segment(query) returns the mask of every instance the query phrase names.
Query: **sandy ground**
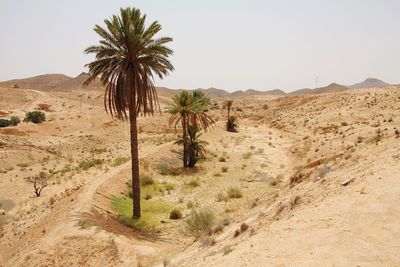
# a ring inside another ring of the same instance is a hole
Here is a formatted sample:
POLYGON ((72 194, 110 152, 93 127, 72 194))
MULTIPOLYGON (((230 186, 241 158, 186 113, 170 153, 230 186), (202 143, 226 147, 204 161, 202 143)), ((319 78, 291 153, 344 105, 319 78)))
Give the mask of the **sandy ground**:
MULTIPOLYGON (((150 266, 158 265, 185 266, 358 266, 400 266, 400 207, 400 137, 396 137, 395 130, 400 128, 400 87, 390 87, 383 89, 362 89, 329 94, 285 97, 278 98, 249 96, 235 102, 234 114, 239 117, 239 133, 229 133, 224 130, 225 111, 219 109, 210 111, 217 122, 212 130, 202 135, 202 139, 209 142, 207 158, 201 161, 194 172, 182 172, 176 176, 159 174, 156 163, 170 160, 179 166, 174 130, 168 126, 168 114, 162 114, 139 119, 140 142, 139 146, 143 172, 149 173, 158 181, 174 184, 172 193, 156 197, 182 210, 185 218, 190 214, 189 201, 199 209, 206 208, 212 210, 219 220, 229 220, 231 224, 212 236, 216 244, 208 245, 187 234, 184 220, 172 221, 165 217, 166 224, 159 225, 157 239, 119 223, 111 206, 112 197, 122 195, 129 180, 130 162, 115 166, 114 159, 130 155, 128 124, 113 120, 104 112, 101 91, 46 92, 23 89, 0 89, 1 111, 18 117, 44 103, 51 106, 46 113, 47 121, 39 125, 24 123, 14 127, 0 129, 0 198, 2 213, 0 217, 0 266, 150 266), (41 171, 52 173, 48 185, 39 198, 33 196, 32 186, 23 179, 41 171), (218 194, 232 187, 240 188, 244 197, 219 202, 218 194), (83 170, 74 169, 82 160, 101 159, 103 164, 83 170), (249 227, 234 238, 234 233, 244 223, 249 227), (187 184, 195 180, 200 186, 192 187, 187 184)), ((160 95, 162 110, 169 103, 169 99, 160 95)))

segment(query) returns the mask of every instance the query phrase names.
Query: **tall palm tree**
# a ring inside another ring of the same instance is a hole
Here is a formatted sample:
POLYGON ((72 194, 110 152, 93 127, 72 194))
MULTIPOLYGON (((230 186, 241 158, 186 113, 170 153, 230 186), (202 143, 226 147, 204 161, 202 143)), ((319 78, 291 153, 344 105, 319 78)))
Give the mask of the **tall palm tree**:
POLYGON ((210 101, 202 92, 196 92, 190 93, 186 91, 183 91, 173 97, 173 105, 167 108, 167 112, 171 114, 169 121, 169 125, 175 125, 175 127, 181 122, 182 132, 183 156, 183 167, 186 168, 188 167, 189 154, 188 147, 188 129, 189 125, 195 126, 204 131, 207 131, 208 128, 213 122, 212 118, 206 113, 206 111, 209 105, 210 101))
POLYGON ((174 52, 165 45, 173 40, 169 37, 155 38, 156 34, 161 30, 161 25, 156 21, 145 27, 146 15, 142 15, 139 9, 131 8, 121 8, 118 16, 114 15, 109 19, 104 20, 105 28, 95 24, 94 30, 101 38, 99 44, 88 47, 84 52, 88 54, 95 54, 95 60, 87 65, 90 77, 85 83, 86 85, 99 78, 101 83, 105 87, 104 104, 107 112, 118 119, 125 120, 129 118, 131 139, 132 173, 133 217, 137 218, 141 217, 140 198, 140 189, 138 143, 137 120, 138 114, 154 114, 154 110, 159 110, 158 99, 154 83, 154 74, 162 79, 174 69, 168 58, 174 52))

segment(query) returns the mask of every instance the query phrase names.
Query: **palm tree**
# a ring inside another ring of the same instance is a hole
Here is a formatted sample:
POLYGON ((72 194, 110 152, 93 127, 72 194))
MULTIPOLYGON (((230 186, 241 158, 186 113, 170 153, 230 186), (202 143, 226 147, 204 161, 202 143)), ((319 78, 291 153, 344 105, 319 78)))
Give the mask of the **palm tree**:
MULTIPOLYGON (((206 153, 205 146, 208 145, 208 142, 197 139, 201 136, 201 134, 197 126, 191 125, 189 125, 187 131, 188 136, 187 141, 188 158, 188 162, 187 164, 190 168, 194 167, 197 162, 200 158, 205 156, 206 153)), ((182 138, 176 141, 175 144, 179 144, 180 145, 184 144, 185 140, 183 137, 182 138)))
POLYGON ((169 37, 155 38, 156 34, 161 30, 161 25, 156 21, 145 27, 146 15, 142 15, 139 9, 131 8, 121 8, 119 16, 114 15, 109 19, 104 20, 105 28, 95 24, 94 30, 101 38, 99 44, 88 47, 85 52, 96 56, 94 61, 86 65, 89 69, 89 77, 85 85, 99 78, 101 83, 105 87, 104 104, 107 112, 118 119, 125 120, 129 118, 131 139, 132 173, 133 217, 140 218, 141 214, 140 201, 140 189, 138 143, 137 120, 138 114, 154 114, 154 110, 159 110, 158 99, 154 83, 154 74, 162 79, 174 69, 168 58, 174 52, 165 45, 173 40, 169 37))
POLYGON ((207 131, 208 127, 214 122, 211 118, 206 112, 209 105, 210 101, 202 92, 198 92, 194 91, 192 94, 186 91, 183 91, 173 97, 173 105, 167 108, 167 112, 171 114, 169 121, 169 125, 175 125, 175 127, 181 122, 182 132, 183 156, 183 167, 186 168, 188 167, 188 159, 189 154, 188 147, 188 129, 189 125, 195 126, 204 131, 207 131))
POLYGON ((232 130, 231 124, 232 125, 234 125, 230 122, 233 122, 233 119, 230 118, 230 111, 233 105, 233 100, 226 100, 223 105, 227 110, 228 115, 227 118, 227 131, 235 131, 235 129, 232 130))

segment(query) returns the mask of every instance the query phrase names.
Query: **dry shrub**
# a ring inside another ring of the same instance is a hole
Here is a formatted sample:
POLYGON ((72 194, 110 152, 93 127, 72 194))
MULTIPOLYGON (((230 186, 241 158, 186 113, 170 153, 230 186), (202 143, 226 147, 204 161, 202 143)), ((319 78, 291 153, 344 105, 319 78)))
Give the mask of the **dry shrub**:
POLYGON ((196 211, 196 210, 191 213, 190 217, 186 220, 186 224, 187 228, 191 234, 192 234, 196 237, 198 237, 206 235, 210 233, 215 222, 215 218, 214 214, 210 211, 206 210, 196 211))
POLYGON ((242 223, 240 227, 240 229, 242 233, 246 231, 249 227, 249 225, 245 223, 242 223))

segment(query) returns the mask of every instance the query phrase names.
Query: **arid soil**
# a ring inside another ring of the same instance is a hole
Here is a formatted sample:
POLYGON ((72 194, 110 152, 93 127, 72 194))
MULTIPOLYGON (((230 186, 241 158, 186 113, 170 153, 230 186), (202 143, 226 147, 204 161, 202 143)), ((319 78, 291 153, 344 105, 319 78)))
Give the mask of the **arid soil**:
POLYGON ((222 109, 222 99, 213 99, 217 107, 209 111, 217 123, 200 138, 208 142, 207 155, 193 171, 182 171, 178 152, 181 148, 174 143, 180 130, 168 125, 169 114, 163 112, 170 102, 170 95, 160 95, 161 112, 152 117, 139 117, 139 145, 142 173, 152 176, 155 181, 170 189, 154 193, 148 203, 162 202, 182 211, 184 219, 172 220, 160 213, 157 226, 149 230, 134 229, 122 224, 112 204, 114 199, 125 197, 130 176, 129 124, 111 119, 104 111, 102 94, 100 90, 47 91, 0 88, 0 115, 6 117, 17 115, 22 119, 25 113, 41 107, 47 116, 43 124, 21 123, 15 127, 0 128, 0 266, 271 266, 400 266, 400 260, 400 116, 400 86, 389 86, 384 88, 356 89, 317 95, 287 96, 249 95, 235 100, 233 114, 239 118, 238 133, 229 133, 224 130, 226 111, 222 109), (197 239, 188 233, 184 222, 194 208, 211 210, 223 227, 210 236, 197 239), (32 185, 24 178, 47 172, 50 180, 40 196, 35 198, 32 185), (230 188, 238 188, 243 196, 236 198, 225 197, 230 188))

